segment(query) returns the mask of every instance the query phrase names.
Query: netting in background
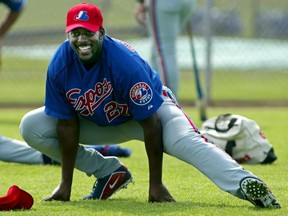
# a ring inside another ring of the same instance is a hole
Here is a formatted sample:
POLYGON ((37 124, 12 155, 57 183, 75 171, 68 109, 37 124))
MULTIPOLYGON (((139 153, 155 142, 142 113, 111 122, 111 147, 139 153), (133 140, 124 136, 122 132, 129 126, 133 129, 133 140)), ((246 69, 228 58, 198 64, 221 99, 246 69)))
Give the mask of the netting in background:
MULTIPOLYGON (((239 0, 235 1, 223 0, 198 0, 198 6, 191 19, 197 62, 199 67, 207 98, 210 104, 219 104, 232 103, 245 104, 262 103, 287 105, 288 97, 285 93, 288 89, 288 6, 286 0, 239 0)), ((75 0, 28 0, 26 10, 19 20, 13 27, 3 42, 2 53, 2 68, 0 76, 1 96, 0 104, 38 104, 43 102, 46 70, 50 58, 59 43, 65 39, 65 18, 67 9, 80 2, 75 0)), ((145 28, 137 24, 133 16, 135 0, 95 0, 90 2, 99 5, 102 9, 104 17, 104 27, 109 35, 127 41, 133 45, 143 57, 149 60, 150 42, 145 28)), ((192 71, 192 60, 187 36, 183 33, 177 42, 178 61, 182 71, 182 82, 180 92, 180 99, 193 102, 196 96, 192 71)), ((6 8, 0 4, 0 20, 7 12, 6 8)))

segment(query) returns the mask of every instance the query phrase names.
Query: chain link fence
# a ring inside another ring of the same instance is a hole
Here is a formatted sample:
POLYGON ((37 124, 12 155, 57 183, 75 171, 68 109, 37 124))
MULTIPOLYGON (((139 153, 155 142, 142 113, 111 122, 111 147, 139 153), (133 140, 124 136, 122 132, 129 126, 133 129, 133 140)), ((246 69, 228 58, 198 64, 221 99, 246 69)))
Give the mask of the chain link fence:
MULTIPOLYGON (((255 104, 288 105, 287 87, 288 75, 288 5, 286 0, 237 0, 233 1, 225 0, 198 0, 198 5, 191 19, 197 62, 200 70, 208 104, 212 105, 222 104, 251 105, 255 104)), ((44 89, 47 64, 58 44, 65 40, 65 21, 67 9, 80 2, 75 0, 28 0, 26 8, 24 13, 2 42, 2 66, 0 74, 1 97, 0 106, 15 104, 41 104, 44 97, 44 89)), ((103 12, 106 32, 112 36, 127 41, 136 47, 140 54, 149 61, 150 43, 145 27, 138 25, 133 16, 135 0, 95 0, 90 2, 99 5, 103 12)), ((184 31, 177 44, 178 59, 182 72, 183 83, 180 90, 180 99, 194 101, 196 93, 191 96, 187 97, 187 91, 195 91, 192 73, 192 62, 186 35, 184 31)), ((0 4, 0 19, 7 13, 7 9, 0 4)))

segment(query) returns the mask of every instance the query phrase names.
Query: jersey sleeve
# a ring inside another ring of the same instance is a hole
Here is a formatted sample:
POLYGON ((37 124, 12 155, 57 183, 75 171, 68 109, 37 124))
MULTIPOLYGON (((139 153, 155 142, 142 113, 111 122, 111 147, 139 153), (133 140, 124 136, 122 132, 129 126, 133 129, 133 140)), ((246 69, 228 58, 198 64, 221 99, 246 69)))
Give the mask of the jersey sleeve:
POLYGON ((149 65, 145 60, 141 58, 134 48, 129 44, 123 41, 120 41, 116 39, 106 38, 105 43, 104 42, 105 50, 104 54, 105 62, 109 67, 113 78, 113 83, 116 93, 123 103, 127 104, 129 113, 132 118, 137 121, 144 120, 156 112, 163 102, 163 98, 161 97, 162 89, 162 83, 158 75, 149 65))
POLYGON ((157 111, 163 102, 163 98, 161 96, 162 88, 162 84, 156 87, 146 70, 150 70, 150 67, 146 67, 144 66, 140 67, 137 72, 133 73, 128 78, 127 76, 128 84, 126 87, 126 92, 128 104, 130 112, 135 120, 143 120, 147 118, 157 111))
POLYGON ((72 106, 69 102, 65 95, 65 91, 61 88, 59 84, 59 80, 57 79, 53 76, 53 72, 51 68, 48 68, 48 71, 46 81, 45 105, 45 113, 50 116, 59 119, 67 120, 72 119, 75 114, 75 112, 72 106))

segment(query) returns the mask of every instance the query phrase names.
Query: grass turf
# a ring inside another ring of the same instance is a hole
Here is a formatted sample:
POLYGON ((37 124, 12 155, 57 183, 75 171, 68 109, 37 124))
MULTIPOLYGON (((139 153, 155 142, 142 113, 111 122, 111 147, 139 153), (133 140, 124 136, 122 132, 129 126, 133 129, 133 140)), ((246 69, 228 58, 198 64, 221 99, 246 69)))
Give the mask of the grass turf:
MULTIPOLYGON (((212 102, 220 104, 230 102, 241 104, 241 103, 250 104, 265 102, 274 103, 287 103, 288 99, 287 93, 288 89, 288 78, 287 74, 275 71, 249 71, 243 72, 223 71, 214 71, 211 87, 211 93, 210 97, 212 102)), ((1 100, 0 104, 12 104, 16 105, 31 104, 42 104, 44 96, 46 72, 48 64, 48 61, 43 61, 32 59, 10 58, 8 57, 3 59, 4 64, 0 73, 0 84, 1 88, 0 95, 1 100)), ((181 83, 179 91, 179 99, 186 102, 195 101, 196 96, 194 79, 192 71, 186 70, 182 70, 181 77, 181 83)), ((205 92, 205 85, 203 85, 203 91, 205 92)), ((202 78, 202 83, 205 83, 203 77, 202 78)), ((205 72, 201 71, 202 75, 205 72)))

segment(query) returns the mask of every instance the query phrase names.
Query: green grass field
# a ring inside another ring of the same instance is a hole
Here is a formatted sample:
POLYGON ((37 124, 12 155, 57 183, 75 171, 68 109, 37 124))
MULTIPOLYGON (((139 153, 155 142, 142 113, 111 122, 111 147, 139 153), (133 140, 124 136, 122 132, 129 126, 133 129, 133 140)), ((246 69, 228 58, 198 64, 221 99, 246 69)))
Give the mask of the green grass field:
MULTIPOLYGON (((281 103, 287 106, 288 100, 287 91, 288 93, 288 78, 287 73, 283 73, 278 71, 249 71, 245 72, 221 71, 215 71, 212 76, 211 96, 213 101, 219 105, 223 103, 231 102, 241 104, 242 102, 246 105, 258 103, 262 102, 267 103, 281 103)), ((0 73, 0 84, 1 88, 0 95, 1 100, 0 104, 11 104, 15 105, 32 104, 41 104, 43 103, 46 72, 48 64, 48 60, 41 60, 4 57, 3 62, 2 69, 0 73)), ((192 71, 187 70, 183 70, 182 75, 179 96, 180 101, 189 102, 195 101, 196 96, 194 79, 192 71)), ((202 84, 204 80, 202 76, 202 84)), ((204 84, 202 88, 206 88, 204 84)), ((204 73, 202 70, 200 73, 204 73)))
MULTIPOLYGON (((271 165, 243 165, 244 168, 253 172, 267 183, 282 204, 282 209, 272 210, 255 208, 251 203, 236 198, 220 190, 209 180, 194 168, 169 156, 164 156, 164 182, 178 203, 148 203, 148 172, 147 161, 143 143, 132 141, 121 145, 131 148, 133 152, 130 158, 120 160, 128 166, 135 178, 135 184, 130 184, 128 188, 119 192, 106 201, 82 201, 81 198, 89 192, 95 179, 75 170, 74 181, 71 202, 66 203, 60 202, 40 202, 44 197, 50 194, 60 181, 60 168, 54 166, 28 165, 0 162, 0 196, 5 194, 11 185, 16 184, 33 195, 35 202, 30 211, 0 212, 0 215, 45 215, 49 216, 68 215, 153 215, 222 215, 259 215, 263 216, 270 215, 280 216, 287 215, 288 209, 287 205, 288 201, 287 195, 288 191, 287 175, 288 171, 287 144, 288 134, 284 132, 288 126, 288 111, 284 108, 264 108, 208 108, 209 117, 224 113, 234 113, 246 116, 257 121, 267 137, 274 147, 278 160, 271 165)), ((21 139, 18 130, 19 123, 23 115, 31 109, 0 109, 0 128, 1 134, 11 137, 21 139)), ((193 118, 199 127, 201 123, 198 118, 198 111, 193 107, 182 107, 193 118)))
MULTIPOLYGON (((276 71, 248 71, 241 73, 226 70, 213 73, 211 90, 213 101, 217 106, 208 106, 208 116, 212 117, 224 113, 232 113, 242 115, 255 120, 260 125, 266 136, 274 147, 278 160, 271 165, 243 165, 244 168, 250 170, 265 181, 270 187, 282 205, 282 209, 272 210, 256 208, 247 201, 240 200, 220 190, 209 180, 193 167, 166 155, 164 159, 163 174, 164 183, 177 201, 176 203, 148 203, 148 168, 144 145, 140 142, 132 141, 121 144, 133 151, 132 157, 120 160, 129 167, 134 176, 135 184, 128 185, 128 189, 119 192, 106 201, 82 201, 81 198, 89 193, 95 180, 76 170, 75 171, 71 202, 40 202, 43 198, 49 195, 58 184, 61 178, 60 167, 54 166, 30 165, 0 162, 0 196, 4 196, 11 185, 16 184, 33 195, 35 202, 30 211, 0 212, 0 215, 70 216, 75 215, 103 215, 107 216, 122 215, 163 215, 224 216, 228 215, 239 216, 247 215, 276 216, 288 215, 287 199, 288 189, 287 177, 288 169, 287 144, 288 112, 287 108, 288 98, 288 78, 287 73, 276 71), (258 106, 262 104, 282 104, 282 106, 258 106)), ((2 52, 2 68, 0 72, 0 135, 21 139, 18 128, 21 119, 24 114, 33 108, 43 104, 46 69, 49 61, 41 61, 34 59, 9 58, 2 52)), ((62 1, 60 5, 58 0, 29 0, 25 13, 12 29, 12 34, 17 35, 17 40, 13 37, 6 40, 10 46, 16 44, 28 44, 56 42, 61 42, 65 36, 64 31, 66 9, 81 1, 76 0, 62 1), (34 36, 36 32, 55 31, 63 30, 63 36, 58 34, 55 39, 50 35, 34 36), (33 36, 33 40, 23 37, 23 32, 33 36)), ((109 11, 104 11, 105 21, 105 27, 110 28, 128 29, 137 25, 133 17, 133 11, 134 1, 126 0, 114 1, 109 11)), ((236 4, 240 7, 241 16, 245 18, 245 36, 251 36, 252 29, 250 19, 253 14, 253 6, 261 5, 262 9, 270 9, 271 4, 277 8, 285 8, 287 4, 286 0, 278 0, 272 1, 262 0, 255 4, 256 0, 244 0, 236 4)), ((179 96, 180 102, 193 104, 196 97, 194 79, 191 71, 183 71, 179 96)), ((192 118, 200 128, 199 111, 193 106, 182 107, 192 118)), ((216 4, 222 8, 232 8, 233 4, 228 4, 228 0, 219 0, 216 4)), ((106 1, 96 0, 92 2, 101 5, 106 1)), ((0 6, 0 15, 4 14, 4 8, 0 6)))

